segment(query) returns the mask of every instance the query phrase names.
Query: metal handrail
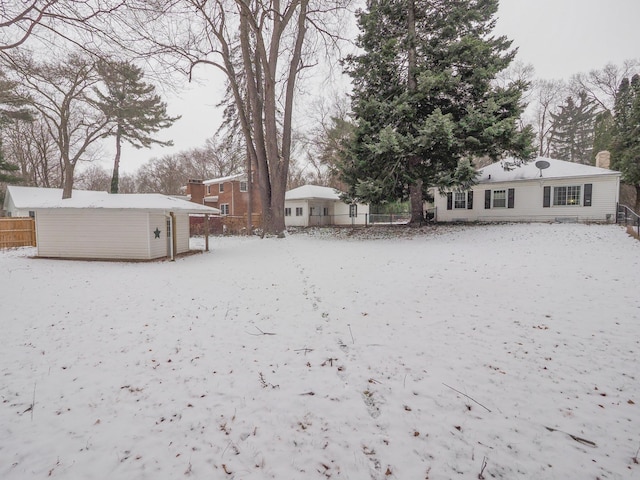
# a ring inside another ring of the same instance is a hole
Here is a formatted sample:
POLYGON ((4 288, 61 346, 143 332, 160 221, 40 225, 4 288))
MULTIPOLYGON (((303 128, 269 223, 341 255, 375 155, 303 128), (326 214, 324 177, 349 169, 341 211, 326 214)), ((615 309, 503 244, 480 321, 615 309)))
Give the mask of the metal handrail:
POLYGON ((619 204, 617 211, 617 224, 623 224, 626 226, 635 226, 637 230, 637 234, 640 238, 640 216, 629 207, 625 205, 619 204))

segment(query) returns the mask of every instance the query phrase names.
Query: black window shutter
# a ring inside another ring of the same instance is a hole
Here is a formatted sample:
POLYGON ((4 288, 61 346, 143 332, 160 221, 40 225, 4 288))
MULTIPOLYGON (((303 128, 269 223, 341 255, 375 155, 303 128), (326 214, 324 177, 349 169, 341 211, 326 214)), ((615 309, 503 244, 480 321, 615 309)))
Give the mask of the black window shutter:
POLYGON ((513 188, 509 188, 508 191, 508 205, 507 203, 508 208, 514 208, 515 196, 515 189, 513 188))
POLYGON ((543 196, 543 207, 550 207, 551 193, 551 188, 550 186, 546 186, 544 187, 543 196))
POLYGON ((447 210, 452 210, 453 206, 453 196, 452 192, 448 192, 447 195, 447 210))
POLYGON ((467 209, 473 209, 473 197, 474 193, 473 190, 469 190, 467 194, 467 209))
POLYGON ((484 208, 486 209, 490 209, 491 207, 491 190, 485 190, 485 203, 484 208))
POLYGON ((592 184, 585 184, 584 187, 584 198, 583 205, 585 206, 589 206, 589 208, 592 204, 592 184))

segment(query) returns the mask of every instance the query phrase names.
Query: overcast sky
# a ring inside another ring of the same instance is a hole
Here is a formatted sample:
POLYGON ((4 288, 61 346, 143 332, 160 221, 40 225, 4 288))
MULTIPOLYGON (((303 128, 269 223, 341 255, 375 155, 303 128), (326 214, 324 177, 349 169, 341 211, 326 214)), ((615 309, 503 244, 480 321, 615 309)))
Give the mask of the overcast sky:
MULTIPOLYGON (((513 46, 518 48, 517 60, 535 67, 536 77, 548 79, 559 78, 567 79, 574 74, 604 67, 608 63, 620 64, 627 59, 640 58, 640 0, 500 0, 496 32, 513 40, 513 46)), ((124 172, 134 172, 141 163, 151 158, 177 152, 204 145, 206 139, 212 136, 219 124, 220 115, 215 106, 224 87, 219 79, 204 86, 192 85, 179 95, 167 97, 171 114, 183 116, 171 129, 162 132, 162 139, 170 138, 174 140, 175 147, 147 149, 138 151, 126 148, 121 167, 124 172)), ((203 79, 214 74, 214 69, 202 69, 199 73, 203 79)))
POLYGON ((501 0, 498 16, 497 32, 506 35, 514 41, 513 45, 518 47, 518 59, 535 67, 537 77, 549 79, 554 78, 568 78, 574 74, 604 67, 608 63, 621 64, 626 59, 640 58, 640 0, 501 0))

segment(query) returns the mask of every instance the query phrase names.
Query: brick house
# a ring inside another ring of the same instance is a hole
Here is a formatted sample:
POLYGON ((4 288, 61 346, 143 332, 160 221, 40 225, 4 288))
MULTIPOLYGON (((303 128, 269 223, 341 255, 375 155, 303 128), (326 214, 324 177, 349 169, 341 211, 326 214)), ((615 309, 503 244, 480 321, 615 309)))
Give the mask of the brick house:
MULTIPOLYGON (((189 180, 186 189, 187 198, 192 202, 220 209, 220 219, 211 218, 211 232, 215 233, 230 232, 239 232, 246 228, 249 199, 249 184, 246 173, 242 173, 223 177, 206 180, 189 180)), ((256 182, 251 182, 251 198, 252 226, 257 227, 261 226, 262 209, 260 199, 259 187, 256 182)), ((198 219, 191 223, 193 228, 198 223, 198 219)))

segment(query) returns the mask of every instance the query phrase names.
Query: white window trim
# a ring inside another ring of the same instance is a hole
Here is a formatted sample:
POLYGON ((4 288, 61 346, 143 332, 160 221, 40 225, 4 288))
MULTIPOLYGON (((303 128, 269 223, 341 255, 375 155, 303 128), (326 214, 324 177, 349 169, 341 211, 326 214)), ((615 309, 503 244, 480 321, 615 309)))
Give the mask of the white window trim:
POLYGON ((507 208, 508 202, 508 194, 507 189, 502 189, 498 190, 492 190, 491 199, 491 208, 507 208), (496 205, 495 203, 495 199, 496 201, 495 195, 497 192, 501 192, 504 194, 504 198, 500 199, 498 199, 504 201, 504 205, 496 205))
POLYGON ((583 190, 582 185, 561 185, 557 186, 553 186, 551 194, 551 207, 571 207, 582 206, 583 194, 584 194, 583 190), (556 203, 556 189, 566 189, 565 199, 565 203, 563 204, 556 203), (577 200, 575 203, 568 203, 569 195, 569 189, 572 188, 577 189, 578 193, 577 200))
POLYGON ((452 204, 453 209, 467 209, 468 192, 453 192, 453 197, 452 201, 453 205, 452 204), (457 197, 460 195, 464 196, 463 197, 463 202, 462 206, 458 206, 457 203, 458 202, 457 197))
POLYGON ((227 203, 223 204, 221 204, 220 207, 221 215, 229 215, 229 204, 227 203), (226 214, 225 212, 226 209, 226 214))

